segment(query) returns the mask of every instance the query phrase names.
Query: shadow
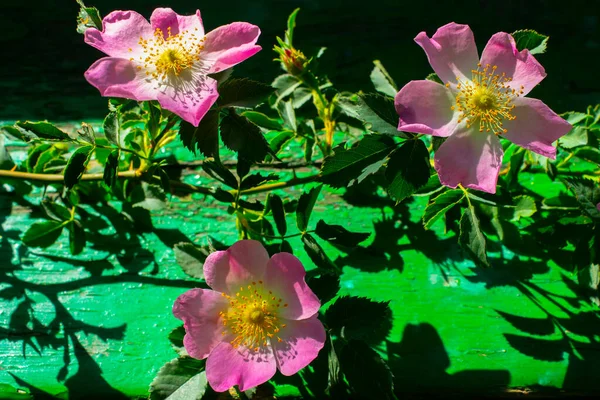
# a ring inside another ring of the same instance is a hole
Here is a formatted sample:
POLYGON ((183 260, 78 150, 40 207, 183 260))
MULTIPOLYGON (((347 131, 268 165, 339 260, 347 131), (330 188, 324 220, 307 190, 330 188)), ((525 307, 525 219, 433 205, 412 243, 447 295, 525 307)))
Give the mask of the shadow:
POLYGON ((387 342, 389 365, 394 374, 395 391, 403 393, 408 399, 415 395, 426 398, 444 398, 456 394, 463 398, 465 394, 480 397, 490 393, 500 393, 506 390, 510 382, 510 374, 508 370, 464 370, 452 374, 447 372, 451 365, 450 359, 443 343, 437 331, 432 325, 425 323, 419 324, 409 324, 405 327, 402 338, 400 343, 387 342))

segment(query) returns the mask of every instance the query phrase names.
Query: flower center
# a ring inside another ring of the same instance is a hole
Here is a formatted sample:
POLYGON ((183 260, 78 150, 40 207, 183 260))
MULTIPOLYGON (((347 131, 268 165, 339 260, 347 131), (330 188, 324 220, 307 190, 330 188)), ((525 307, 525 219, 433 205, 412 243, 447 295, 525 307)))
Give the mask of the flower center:
MULTIPOLYGON (((144 65, 138 65, 138 70, 146 69, 146 75, 157 79, 160 78, 177 77, 184 71, 192 68, 194 64, 200 60, 199 54, 204 48, 203 44, 205 39, 199 37, 194 33, 187 31, 183 31, 173 35, 169 26, 166 37, 160 28, 156 28, 153 39, 145 39, 140 37, 139 43, 143 50, 143 54, 137 61, 144 65)), ((136 61, 133 57, 130 61, 136 61)))
POLYGON ((508 131, 503 127, 504 120, 513 120, 517 118, 511 113, 515 106, 513 100, 524 93, 524 86, 517 90, 508 86, 513 79, 504 73, 500 75, 496 74, 497 66, 486 65, 484 69, 479 63, 477 70, 472 70, 472 80, 463 81, 457 76, 458 85, 455 104, 451 108, 459 113, 459 124, 465 119, 468 129, 474 124, 478 124, 480 132, 492 132, 498 135, 508 131))
POLYGON ((229 306, 228 310, 220 313, 223 325, 227 328, 223 335, 228 331, 233 334, 234 338, 230 343, 235 347, 244 346, 255 351, 267 346, 269 339, 273 338, 282 341, 277 335, 286 325, 281 323, 278 312, 289 305, 282 303, 282 299, 274 296, 272 292, 265 289, 261 280, 245 287, 240 287, 239 291, 233 296, 222 293, 229 301, 229 306))

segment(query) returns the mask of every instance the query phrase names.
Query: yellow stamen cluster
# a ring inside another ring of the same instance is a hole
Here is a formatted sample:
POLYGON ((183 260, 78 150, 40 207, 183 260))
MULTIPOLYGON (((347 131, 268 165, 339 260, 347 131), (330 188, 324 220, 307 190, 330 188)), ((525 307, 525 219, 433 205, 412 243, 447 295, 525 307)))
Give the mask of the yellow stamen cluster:
POLYGON ((458 83, 455 106, 450 107, 459 113, 459 123, 465 121, 469 129, 473 124, 479 124, 479 132, 492 132, 498 135, 508 132, 503 126, 504 120, 513 120, 517 118, 511 112, 515 107, 513 100, 524 93, 523 85, 519 90, 510 87, 511 77, 507 77, 505 73, 496 74, 497 66, 486 65, 483 69, 479 63, 477 70, 472 70, 472 80, 463 81, 457 76, 458 83))
POLYGON ((288 304, 282 304, 283 300, 264 288, 262 280, 243 287, 233 296, 222 293, 222 296, 226 297, 229 302, 229 309, 220 313, 223 325, 227 328, 221 333, 225 335, 231 333, 234 337, 230 343, 235 347, 243 346, 256 352, 267 346, 270 339, 281 341, 278 334, 286 325, 281 323, 279 313, 282 308, 288 307, 288 304))
MULTIPOLYGON (((161 78, 163 79, 173 75, 177 77, 184 71, 192 68, 200 59, 199 53, 204 49, 204 37, 200 37, 195 33, 187 31, 183 31, 173 35, 169 26, 166 35, 160 28, 156 28, 153 39, 145 39, 141 37, 138 43, 142 47, 144 54, 137 59, 131 57, 130 61, 139 61, 138 70, 146 69, 146 75, 156 79, 161 78)), ((132 48, 128 50, 132 53, 132 48)))

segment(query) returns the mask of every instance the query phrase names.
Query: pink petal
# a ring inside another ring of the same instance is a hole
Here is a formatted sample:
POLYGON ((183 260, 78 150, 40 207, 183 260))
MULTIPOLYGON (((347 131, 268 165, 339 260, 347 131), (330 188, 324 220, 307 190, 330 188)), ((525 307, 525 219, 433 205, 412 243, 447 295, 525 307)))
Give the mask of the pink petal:
POLYGON ((199 9, 197 10, 195 15, 187 16, 183 16, 176 13, 171 8, 156 8, 151 16, 150 21, 153 30, 160 29, 165 37, 167 37, 168 29, 171 28, 171 34, 175 35, 185 31, 192 33, 200 37, 204 36, 204 28, 199 9))
POLYGON ((498 176, 502 160, 503 150, 499 140, 494 134, 479 132, 477 128, 459 130, 447 139, 436 152, 434 158, 435 166, 442 184, 455 189, 459 183, 466 187, 472 188, 490 193, 495 193, 498 176))
POLYGON ((260 51, 262 47, 255 45, 260 34, 260 30, 257 26, 243 22, 236 22, 231 24, 222 26, 217 28, 206 35, 203 52, 201 54, 202 59, 207 61, 211 66, 208 73, 215 73, 231 67, 245 60, 260 51))
POLYGON ((286 327, 280 331, 279 336, 283 341, 272 340, 278 367, 282 374, 288 376, 292 375, 308 365, 317 357, 319 352, 324 346, 326 338, 325 330, 322 323, 315 316, 308 319, 297 321, 286 321, 286 327))
POLYGON ((468 25, 463 25, 452 22, 439 28, 431 39, 425 32, 419 33, 413 40, 423 48, 427 55, 430 64, 438 76, 444 83, 456 81, 456 77, 466 78, 471 79, 471 70, 477 68, 478 58, 478 54, 473 34, 468 25))
POLYGON ((157 91, 154 86, 146 81, 144 72, 137 70, 135 66, 131 61, 121 58, 106 57, 96 61, 84 74, 87 81, 98 89, 103 97, 118 97, 127 98, 139 101, 143 101, 156 99, 157 91))
POLYGON ((204 264, 204 272, 206 283, 212 288, 218 291, 231 294, 236 293, 241 286, 245 286, 250 282, 263 279, 269 260, 269 256, 266 250, 259 241, 252 240, 241 240, 232 245, 228 250, 215 252, 209 255, 204 264))
POLYGON ((286 319, 296 320, 309 318, 319 311, 320 305, 320 301, 308 286, 305 281, 305 270, 299 259, 290 253, 281 252, 274 255, 269 261, 265 272, 264 279, 265 288, 274 292, 274 294, 283 299, 282 303, 288 306, 280 309, 280 316, 286 319))
POLYGON ((228 304, 228 300, 218 292, 212 290, 200 289, 192 289, 179 296, 175 302, 173 308, 173 313, 175 317, 184 321, 184 325, 186 332, 184 339, 184 345, 189 355, 194 358, 203 359, 207 357, 213 348, 217 346, 223 339, 223 325, 220 321, 219 313, 227 310, 228 304))
POLYGON ((569 123, 555 113, 546 105, 541 100, 530 98, 522 98, 520 97, 515 99, 513 103, 515 107, 511 112, 517 119, 504 122, 504 127, 508 131, 501 136, 520 146, 550 158, 554 159, 556 156, 556 148, 551 144, 570 131, 572 127, 569 123))
POLYGON ((206 364, 207 379, 211 387, 217 392, 223 392, 238 384, 240 390, 244 391, 259 385, 267 381, 274 376, 276 369, 276 362, 271 348, 267 348, 263 349, 258 352, 251 351, 241 347, 235 348, 228 342, 222 342, 209 354, 206 364))
POLYGON ((84 37, 85 42, 112 57, 117 57, 129 59, 141 50, 139 43, 140 38, 149 39, 153 34, 153 30, 148 21, 141 15, 134 11, 113 11, 102 20, 103 28, 102 33, 93 27, 86 30, 84 37))
POLYGON ((546 77, 545 70, 537 60, 526 49, 518 52, 515 42, 512 36, 504 32, 500 32, 493 35, 488 42, 482 54, 481 63, 484 67, 488 64, 492 66, 497 66, 496 74, 500 74, 505 73, 507 77, 512 77, 512 81, 509 86, 519 91, 523 85, 523 96, 528 93, 539 83, 546 77))
POLYGON ((395 108, 400 117, 398 130, 409 132, 427 134, 437 136, 446 137, 452 134, 456 128, 458 118, 458 114, 451 109, 455 102, 454 96, 450 90, 444 86, 432 81, 426 80, 412 81, 407 84, 396 94, 395 101, 395 108))
POLYGON ((168 84, 158 93, 157 98, 162 108, 169 110, 181 117, 181 118, 195 126, 199 125, 200 121, 216 101, 218 97, 217 86, 217 81, 204 75, 191 73, 187 75, 185 72, 176 78, 172 77, 173 83, 168 84))

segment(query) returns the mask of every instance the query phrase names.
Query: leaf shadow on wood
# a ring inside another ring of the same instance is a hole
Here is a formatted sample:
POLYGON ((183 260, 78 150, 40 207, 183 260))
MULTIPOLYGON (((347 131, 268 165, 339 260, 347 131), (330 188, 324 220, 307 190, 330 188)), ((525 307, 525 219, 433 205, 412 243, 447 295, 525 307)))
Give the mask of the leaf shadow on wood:
POLYGON ((395 390, 400 393, 406 398, 445 398, 456 396, 460 398, 480 398, 488 392, 497 393, 506 390, 510 383, 510 372, 504 369, 466 370, 451 373, 447 372, 451 365, 451 361, 439 334, 433 326, 427 323, 407 324, 400 343, 387 342, 389 364, 394 376, 395 390))

